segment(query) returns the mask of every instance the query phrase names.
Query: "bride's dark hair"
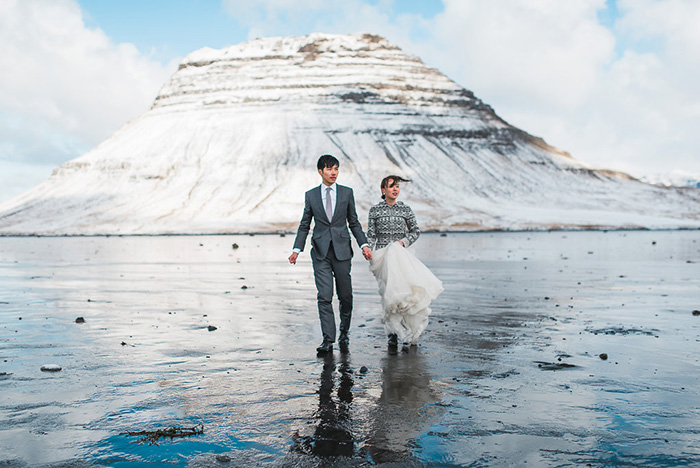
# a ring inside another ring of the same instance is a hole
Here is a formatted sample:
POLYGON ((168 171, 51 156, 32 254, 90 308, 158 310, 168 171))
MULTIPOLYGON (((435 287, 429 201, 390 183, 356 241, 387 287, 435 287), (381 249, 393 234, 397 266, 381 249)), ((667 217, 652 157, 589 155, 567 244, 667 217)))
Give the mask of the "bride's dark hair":
MULTIPOLYGON (((381 180, 380 189, 384 189, 392 187, 400 182, 410 182, 410 180, 396 175, 390 175, 381 180)), ((385 194, 382 193, 381 198, 385 200, 385 194)))

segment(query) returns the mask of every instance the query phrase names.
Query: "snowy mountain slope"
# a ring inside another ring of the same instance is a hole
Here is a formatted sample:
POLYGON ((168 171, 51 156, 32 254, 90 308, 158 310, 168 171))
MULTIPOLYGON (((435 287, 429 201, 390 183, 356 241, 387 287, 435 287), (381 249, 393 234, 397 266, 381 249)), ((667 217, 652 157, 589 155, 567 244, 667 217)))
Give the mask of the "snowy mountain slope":
POLYGON ((387 174, 400 174, 413 180, 403 188, 402 199, 413 207, 424 230, 592 228, 700 228, 700 196, 697 190, 650 186, 621 173, 592 168, 501 120, 488 105, 449 79, 376 35, 315 35, 260 39, 221 50, 203 49, 190 54, 162 89, 149 112, 129 123, 90 152, 59 167, 48 181, 0 206, 0 234, 125 234, 275 232, 294 231, 302 212, 304 191, 321 182, 314 165, 321 154, 332 153, 341 161, 339 183, 354 187, 360 218, 365 222, 368 208, 379 200, 379 182, 387 174))

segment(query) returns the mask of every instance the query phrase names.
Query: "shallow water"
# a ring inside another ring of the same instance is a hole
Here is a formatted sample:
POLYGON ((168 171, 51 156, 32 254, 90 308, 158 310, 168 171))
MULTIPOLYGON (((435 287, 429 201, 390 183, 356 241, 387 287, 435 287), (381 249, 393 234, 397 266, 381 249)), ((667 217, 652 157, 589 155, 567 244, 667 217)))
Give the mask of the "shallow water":
POLYGON ((9 466, 291 466, 641 466, 690 466, 700 464, 700 317, 692 314, 700 305, 700 231, 668 232, 589 232, 424 234, 412 250, 444 281, 445 291, 434 303, 432 319, 419 346, 391 356, 386 349, 376 285, 361 255, 353 260, 355 305, 350 352, 317 359, 314 350, 320 339, 311 264, 307 254, 294 267, 286 262, 293 236, 211 236, 47 238, 0 238, 0 466, 9 466), (202 424, 204 434, 149 443, 124 433, 202 424), (61 372, 41 372, 44 364, 61 365, 61 372))

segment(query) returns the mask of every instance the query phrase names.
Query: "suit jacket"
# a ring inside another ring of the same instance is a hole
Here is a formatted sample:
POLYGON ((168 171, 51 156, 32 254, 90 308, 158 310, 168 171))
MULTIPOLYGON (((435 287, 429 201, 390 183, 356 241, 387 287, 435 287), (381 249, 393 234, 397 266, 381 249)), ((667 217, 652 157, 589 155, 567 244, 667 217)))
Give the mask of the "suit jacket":
POLYGON ((353 255, 348 226, 359 245, 367 244, 367 240, 357 216, 353 190, 347 186, 337 185, 336 204, 332 220, 328 220, 322 201, 320 185, 305 193, 305 205, 301 221, 299 225, 293 248, 303 251, 310 228, 311 220, 314 219, 315 223, 311 240, 312 250, 311 254, 318 259, 325 259, 332 241, 334 252, 338 260, 349 260, 353 255))

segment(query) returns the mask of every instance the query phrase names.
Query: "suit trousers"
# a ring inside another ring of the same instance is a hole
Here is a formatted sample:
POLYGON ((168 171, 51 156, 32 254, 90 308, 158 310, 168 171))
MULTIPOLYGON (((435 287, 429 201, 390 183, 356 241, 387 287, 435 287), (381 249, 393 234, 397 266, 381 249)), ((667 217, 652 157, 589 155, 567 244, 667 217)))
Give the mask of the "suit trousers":
POLYGON ((317 300, 323 340, 329 342, 335 342, 336 336, 336 330, 335 319, 332 305, 333 293, 333 278, 335 278, 335 284, 340 304, 340 335, 349 333, 353 304, 353 299, 351 279, 351 259, 341 261, 337 260, 332 243, 324 259, 317 259, 315 255, 311 254, 317 293, 317 300))

